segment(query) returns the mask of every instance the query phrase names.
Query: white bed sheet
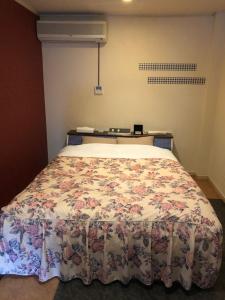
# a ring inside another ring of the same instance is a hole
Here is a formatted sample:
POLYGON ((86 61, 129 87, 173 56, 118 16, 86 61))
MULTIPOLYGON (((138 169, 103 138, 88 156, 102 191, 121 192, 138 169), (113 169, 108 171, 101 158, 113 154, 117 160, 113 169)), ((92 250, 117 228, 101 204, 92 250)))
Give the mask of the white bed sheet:
POLYGON ((148 145, 141 145, 115 144, 108 144, 92 143, 90 144, 86 144, 71 146, 67 146, 60 152, 59 156, 80 157, 87 157, 110 158, 126 158, 130 159, 149 158, 163 158, 167 159, 178 160, 176 158, 170 150, 148 145))

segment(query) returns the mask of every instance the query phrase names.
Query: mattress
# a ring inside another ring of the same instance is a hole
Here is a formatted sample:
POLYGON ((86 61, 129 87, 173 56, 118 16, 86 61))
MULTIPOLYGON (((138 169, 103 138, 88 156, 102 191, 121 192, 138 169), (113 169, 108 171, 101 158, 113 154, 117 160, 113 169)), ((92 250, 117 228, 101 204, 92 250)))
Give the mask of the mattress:
POLYGON ((192 282, 202 288, 208 288, 214 285, 220 269, 222 254, 222 227, 212 207, 196 184, 169 150, 143 145, 126 145, 86 144, 77 146, 69 146, 63 149, 56 159, 49 164, 22 193, 16 196, 10 204, 2 209, 0 217, 0 274, 36 275, 40 281, 46 281, 56 276, 65 281, 78 277, 86 284, 90 284, 95 278, 106 284, 116 280, 126 284, 134 278, 149 286, 156 280, 161 280, 168 288, 177 280, 187 290, 191 288, 192 282))

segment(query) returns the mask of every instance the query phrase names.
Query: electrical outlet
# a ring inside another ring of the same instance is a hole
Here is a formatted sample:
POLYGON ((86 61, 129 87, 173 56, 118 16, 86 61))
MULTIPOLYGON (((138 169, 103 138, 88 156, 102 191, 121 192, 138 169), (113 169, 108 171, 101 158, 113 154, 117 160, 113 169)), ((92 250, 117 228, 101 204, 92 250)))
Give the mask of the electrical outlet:
POLYGON ((95 86, 94 90, 94 94, 97 95, 103 95, 103 87, 99 85, 97 86, 95 86))

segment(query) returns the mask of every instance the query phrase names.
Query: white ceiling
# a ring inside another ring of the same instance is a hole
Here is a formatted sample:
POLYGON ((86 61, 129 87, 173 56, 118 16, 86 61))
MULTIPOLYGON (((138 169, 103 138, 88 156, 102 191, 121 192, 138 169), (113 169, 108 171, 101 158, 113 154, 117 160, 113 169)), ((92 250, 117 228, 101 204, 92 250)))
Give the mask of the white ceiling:
POLYGON ((98 13, 111 14, 134 15, 166 16, 173 15, 198 15, 211 14, 218 12, 225 11, 225 0, 134 0, 129 3, 123 3, 122 0, 51 0, 15 0, 31 10, 39 14, 44 12, 55 13, 98 13))

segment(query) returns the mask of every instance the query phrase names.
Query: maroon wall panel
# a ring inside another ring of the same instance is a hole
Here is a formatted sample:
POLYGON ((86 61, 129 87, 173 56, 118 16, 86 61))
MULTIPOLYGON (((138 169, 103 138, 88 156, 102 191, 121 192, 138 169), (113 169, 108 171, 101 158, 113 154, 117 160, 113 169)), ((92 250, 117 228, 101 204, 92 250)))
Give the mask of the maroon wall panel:
POLYGON ((0 0, 0 206, 7 204, 14 196, 24 188, 47 163, 46 123, 45 116, 42 63, 41 44, 37 39, 36 30, 36 22, 38 17, 12 0, 0 0))

